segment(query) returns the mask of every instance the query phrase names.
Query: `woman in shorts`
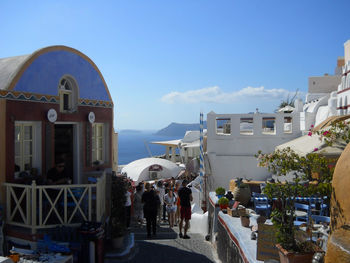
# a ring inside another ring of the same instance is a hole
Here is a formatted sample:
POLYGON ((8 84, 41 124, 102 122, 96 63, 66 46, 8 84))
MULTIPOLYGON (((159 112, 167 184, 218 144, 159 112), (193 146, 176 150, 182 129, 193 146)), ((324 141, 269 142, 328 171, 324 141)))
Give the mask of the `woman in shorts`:
POLYGON ((168 214, 169 224, 171 229, 174 225, 175 219, 175 215, 177 207, 176 205, 177 199, 175 195, 174 194, 172 189, 169 189, 168 193, 164 195, 164 202, 166 205, 166 210, 168 214))

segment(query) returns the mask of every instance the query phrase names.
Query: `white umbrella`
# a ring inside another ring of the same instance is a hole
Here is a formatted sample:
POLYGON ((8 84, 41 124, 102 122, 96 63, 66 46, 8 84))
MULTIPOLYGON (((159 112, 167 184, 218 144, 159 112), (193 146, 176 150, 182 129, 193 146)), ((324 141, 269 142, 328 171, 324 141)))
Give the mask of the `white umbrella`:
POLYGON ((288 105, 284 107, 279 109, 278 112, 293 112, 295 108, 289 105, 288 105))

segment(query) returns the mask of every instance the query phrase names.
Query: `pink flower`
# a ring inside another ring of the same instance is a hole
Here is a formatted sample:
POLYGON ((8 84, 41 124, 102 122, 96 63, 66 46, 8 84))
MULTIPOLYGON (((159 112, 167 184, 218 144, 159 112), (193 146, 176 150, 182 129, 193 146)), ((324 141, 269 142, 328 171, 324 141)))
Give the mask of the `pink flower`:
POLYGON ((325 131, 324 133, 323 131, 323 136, 326 136, 329 132, 330 131, 325 131))
POLYGON ((308 134, 308 136, 312 136, 312 132, 310 131, 308 134))
POLYGON ((318 148, 314 148, 313 152, 315 152, 319 150, 318 148))
POLYGON ((315 127, 313 126, 315 125, 311 125, 311 128, 315 127))

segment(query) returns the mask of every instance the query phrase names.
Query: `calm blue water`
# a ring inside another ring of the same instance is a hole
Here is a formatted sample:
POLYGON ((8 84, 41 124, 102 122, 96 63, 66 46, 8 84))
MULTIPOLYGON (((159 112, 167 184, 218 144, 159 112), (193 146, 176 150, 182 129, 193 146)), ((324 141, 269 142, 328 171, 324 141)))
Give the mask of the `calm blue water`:
POLYGON ((165 146, 153 144, 149 142, 156 141, 162 141, 180 139, 184 137, 172 137, 155 135, 151 134, 156 132, 154 131, 143 131, 138 133, 130 132, 132 133, 124 132, 120 132, 118 135, 118 164, 122 165, 127 164, 135 160, 143 158, 150 157, 150 156, 146 147, 145 144, 148 146, 151 152, 152 156, 158 155, 165 154, 166 150, 165 146))

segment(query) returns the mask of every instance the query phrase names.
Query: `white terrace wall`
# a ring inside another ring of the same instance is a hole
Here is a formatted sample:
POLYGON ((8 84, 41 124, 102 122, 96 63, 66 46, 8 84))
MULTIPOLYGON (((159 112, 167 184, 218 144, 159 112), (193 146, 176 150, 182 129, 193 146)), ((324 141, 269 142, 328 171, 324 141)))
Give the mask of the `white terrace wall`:
POLYGON ((211 168, 211 173, 214 182, 213 189, 221 186, 228 188, 230 179, 240 177, 255 180, 266 180, 269 176, 268 171, 263 168, 257 167, 257 161, 254 155, 260 150, 265 153, 273 152, 276 146, 284 143, 300 136, 301 134, 299 113, 292 114, 278 113, 264 114, 260 113, 252 114, 217 114, 212 112, 207 115, 207 127, 208 131, 207 136, 207 151, 211 168), (224 119, 229 120, 231 124, 230 132, 223 134, 217 131, 217 119, 224 119), (240 130, 241 125, 240 123, 242 119, 253 119, 252 127, 253 131, 250 135, 242 134, 240 130), (273 132, 267 132, 263 128, 263 119, 270 119, 275 118, 275 127, 273 132), (287 132, 285 130, 285 118, 290 117, 292 121, 290 125, 293 128, 287 132))

